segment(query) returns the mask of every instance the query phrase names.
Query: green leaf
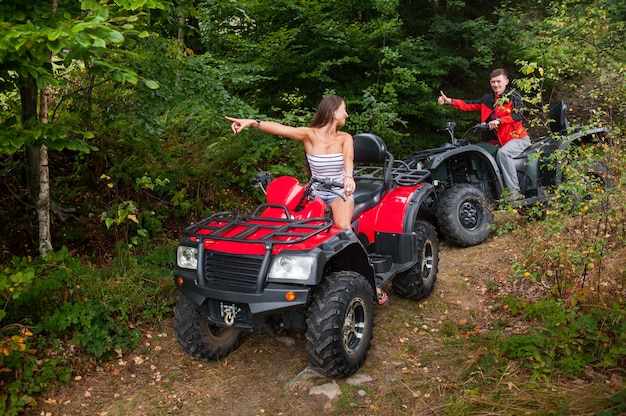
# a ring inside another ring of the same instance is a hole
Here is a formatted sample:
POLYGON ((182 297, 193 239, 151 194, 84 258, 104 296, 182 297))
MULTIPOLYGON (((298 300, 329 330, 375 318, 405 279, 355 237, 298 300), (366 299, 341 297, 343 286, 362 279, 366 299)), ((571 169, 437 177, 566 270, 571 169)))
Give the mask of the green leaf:
POLYGON ((111 42, 120 44, 124 42, 124 36, 119 32, 117 31, 113 31, 109 33, 108 38, 111 42))
POLYGON ((49 41, 53 41, 58 39, 63 34, 63 30, 62 28, 58 28, 48 33, 47 37, 49 41))
POLYGON ((106 43, 103 39, 99 38, 94 40, 93 45, 95 47, 102 48, 106 48, 106 43))
POLYGON ((151 89, 154 90, 159 88, 159 83, 153 80, 146 80, 145 83, 146 86, 151 89))

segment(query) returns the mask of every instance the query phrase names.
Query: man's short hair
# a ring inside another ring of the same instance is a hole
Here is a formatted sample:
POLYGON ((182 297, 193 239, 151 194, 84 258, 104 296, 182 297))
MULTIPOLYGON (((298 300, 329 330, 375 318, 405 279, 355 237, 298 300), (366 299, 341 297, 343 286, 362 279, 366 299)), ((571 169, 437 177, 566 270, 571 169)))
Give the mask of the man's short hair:
POLYGON ((505 69, 501 68, 499 68, 494 70, 493 70, 490 75, 490 79, 501 75, 503 76, 507 79, 509 78, 508 73, 505 69))

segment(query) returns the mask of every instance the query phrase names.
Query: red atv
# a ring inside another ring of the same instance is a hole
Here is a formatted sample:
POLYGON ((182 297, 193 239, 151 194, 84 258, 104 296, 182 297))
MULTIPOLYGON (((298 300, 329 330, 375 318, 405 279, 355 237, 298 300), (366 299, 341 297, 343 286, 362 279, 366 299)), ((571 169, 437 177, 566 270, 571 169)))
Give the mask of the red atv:
POLYGON ((434 187, 426 181, 429 171, 411 169, 403 162, 394 161, 382 139, 372 133, 354 136, 356 193, 352 230, 341 230, 334 226, 329 210, 322 200, 312 194, 314 187, 332 188, 328 180, 314 178, 302 186, 296 178, 283 176, 272 181, 268 172, 257 175, 256 184, 266 190, 266 203, 259 205, 248 217, 235 212, 220 212, 187 228, 178 247, 174 277, 179 293, 174 319, 176 337, 185 352, 195 358, 216 360, 237 349, 244 332, 288 328, 305 331, 309 358, 315 369, 331 377, 346 377, 357 371, 366 359, 373 333, 376 290, 391 281, 395 293, 412 300, 429 296, 436 280, 439 248, 435 228, 426 219, 433 219, 434 187))

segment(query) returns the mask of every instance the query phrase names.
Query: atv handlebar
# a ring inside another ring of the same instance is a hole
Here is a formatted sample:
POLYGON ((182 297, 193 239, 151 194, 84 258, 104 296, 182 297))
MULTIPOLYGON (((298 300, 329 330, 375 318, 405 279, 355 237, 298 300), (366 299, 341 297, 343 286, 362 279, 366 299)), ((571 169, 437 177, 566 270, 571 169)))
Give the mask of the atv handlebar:
POLYGON ((312 177, 310 182, 322 184, 321 185, 323 189, 328 191, 332 191, 332 187, 338 187, 343 188, 343 183, 333 180, 329 178, 325 178, 312 177))
POLYGON ((311 196, 314 189, 317 189, 313 186, 320 183, 322 190, 330 192, 340 197, 345 201, 347 200, 344 195, 332 189, 334 185, 334 187, 343 187, 343 183, 338 182, 333 180, 329 178, 325 178, 311 177, 305 188, 305 190, 301 198, 296 206, 296 211, 304 206, 305 201, 312 200, 311 196))
POLYGON ((447 131, 450 136, 451 141, 452 145, 457 146, 462 146, 470 144, 471 139, 474 135, 480 131, 489 129, 488 123, 484 122, 479 123, 472 126, 466 131, 460 139, 455 138, 454 128, 456 127, 456 124, 452 122, 447 122, 445 130, 447 131))
POLYGON ((333 189, 333 187, 343 188, 343 183, 325 177, 321 178, 315 177, 311 177, 310 182, 311 185, 317 183, 321 185, 322 190, 332 193, 340 197, 345 201, 346 201, 345 195, 333 189))
POLYGON ((266 187, 270 184, 272 180, 272 176, 270 172, 265 171, 257 173, 255 177, 249 180, 250 185, 255 188, 260 188, 264 194, 267 194, 266 187))
MULTIPOLYGON (((346 198, 344 194, 333 189, 332 187, 343 188, 343 183, 327 178, 311 177, 299 202, 298 202, 297 207, 301 207, 311 194, 314 189, 317 189, 312 185, 319 184, 321 189, 334 194, 346 201, 346 198)), ((267 187, 272 181, 272 176, 270 172, 264 171, 256 174, 254 178, 250 179, 249 182, 252 187, 259 188, 267 195, 267 187)))
POLYGON ((489 128, 489 124, 485 122, 481 122, 481 123, 476 124, 469 128, 465 134, 464 134, 463 138, 471 137, 479 131, 484 130, 488 130, 489 128))

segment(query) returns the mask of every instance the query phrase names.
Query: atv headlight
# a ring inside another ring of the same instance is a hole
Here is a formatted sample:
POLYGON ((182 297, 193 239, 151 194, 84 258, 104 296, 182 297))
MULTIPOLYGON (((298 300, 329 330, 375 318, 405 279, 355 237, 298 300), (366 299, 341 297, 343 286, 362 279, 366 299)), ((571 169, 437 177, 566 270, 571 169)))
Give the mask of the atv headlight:
POLYGON ((184 246, 178 246, 177 251, 177 265, 182 268, 197 270, 198 260, 198 249, 194 247, 184 246))
POLYGON ((273 261, 267 278, 274 280, 279 279, 300 280, 304 281, 310 278, 311 272, 315 261, 315 257, 309 256, 276 256, 273 261))

